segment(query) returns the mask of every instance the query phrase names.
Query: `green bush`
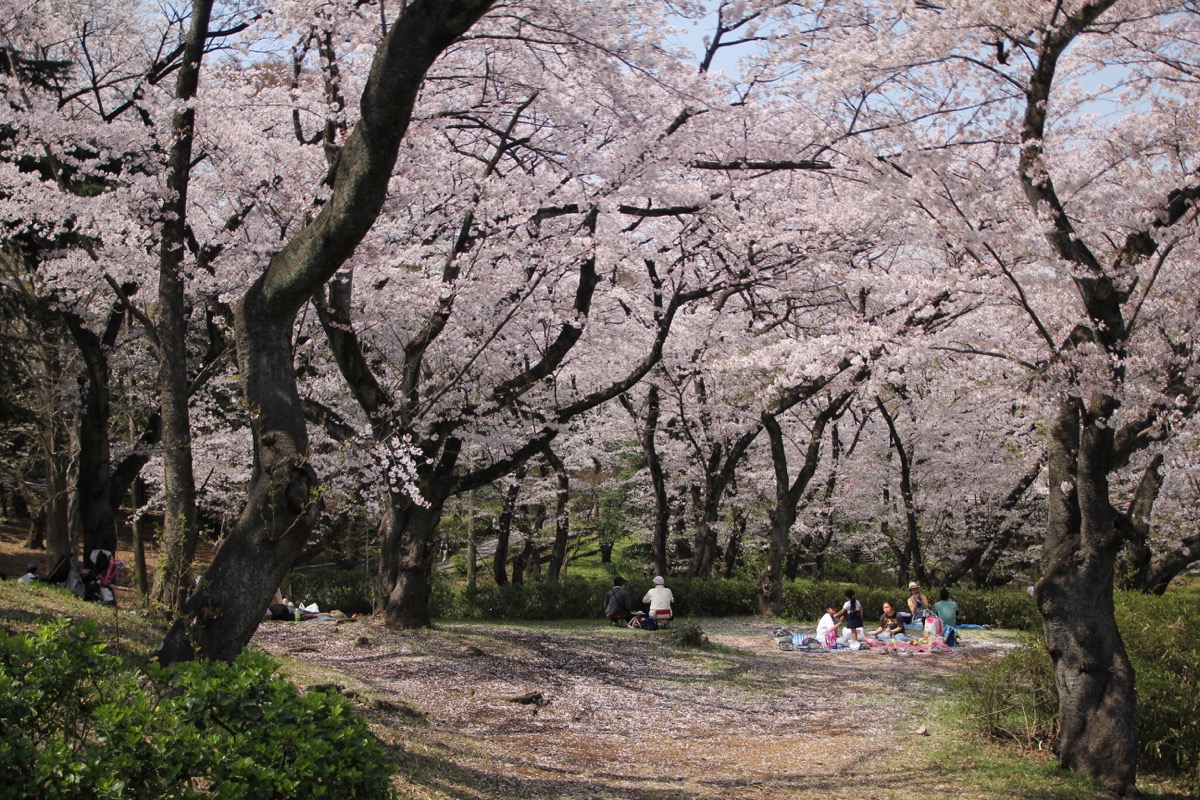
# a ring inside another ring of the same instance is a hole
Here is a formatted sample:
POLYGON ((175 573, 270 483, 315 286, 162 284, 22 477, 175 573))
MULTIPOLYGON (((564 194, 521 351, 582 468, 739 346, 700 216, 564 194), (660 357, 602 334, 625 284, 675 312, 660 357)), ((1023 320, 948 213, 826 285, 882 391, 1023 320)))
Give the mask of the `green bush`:
POLYGON ((709 647, 711 643, 701 627, 696 623, 685 621, 672 622, 671 635, 672 643, 679 647, 701 649, 709 647))
POLYGON ((1141 768, 1180 776, 1188 782, 1191 789, 1200 793, 1200 615, 1196 614, 1197 597, 1170 591, 1162 597, 1120 592, 1116 597, 1118 621, 1135 673, 1138 704, 1137 713, 1141 768))
MULTIPOLYGON (((986 625, 1019 630, 1038 632, 1042 630, 1042 619, 1033 598, 1026 591, 1016 588, 979 590, 975 589, 951 589, 951 598, 959 604, 959 622, 986 625)), ((931 589, 926 592, 932 601, 937 602, 936 590, 931 589)))
MULTIPOLYGON (((1185 781, 1192 791, 1200 790, 1200 617, 1195 614, 1196 597, 1172 592, 1161 597, 1119 592, 1116 597, 1117 621, 1136 675, 1139 770, 1172 775, 1185 781)), ((1050 741, 1056 733, 1057 704, 1049 656, 1042 640, 1031 636, 1023 647, 992 663, 986 670, 967 673, 969 705, 982 730, 1002 738, 1010 738, 1029 745, 1050 741)))
MULTIPOLYGON (((512 619, 535 620, 603 618, 603 596, 612 585, 611 578, 590 579, 571 577, 559 583, 531 582, 502 586, 480 582, 473 588, 459 587, 449 600, 440 600, 434 607, 434 616, 470 619, 512 619)), ((677 616, 736 616, 753 614, 756 607, 753 583, 746 579, 699 579, 671 578, 666 582, 676 598, 677 616)), ((631 578, 626 586, 636 608, 651 584, 648 578, 631 578)))
POLYGON ((989 663, 982 669, 967 670, 963 673, 969 699, 967 714, 979 730, 998 739, 1015 742, 1028 749, 1046 749, 1058 735, 1057 696, 1051 660, 1043 642, 1028 635, 1023 645, 989 663))
POLYGON ((470 619, 548 620, 571 618, 603 618, 602 599, 612 581, 569 578, 559 583, 535 582, 498 586, 492 583, 477 583, 475 587, 465 587, 456 592, 450 604, 434 606, 434 615, 470 619))
POLYGON ((107 654, 92 623, 75 626, 60 618, 27 635, 0 634, 0 783, 7 798, 126 798, 156 800, 271 798, 277 800, 323 797, 387 798, 393 796, 385 751, 344 697, 323 693, 300 694, 292 684, 275 675, 275 666, 265 654, 248 650, 232 662, 195 662, 142 672, 107 654))
POLYGON ((339 610, 347 614, 371 614, 376 605, 378 597, 378 578, 367 571, 327 568, 293 571, 284 580, 282 591, 292 602, 317 603, 322 611, 339 610))
MULTIPOLYGON (((472 619, 525 619, 602 618, 602 598, 611 585, 611 578, 593 579, 571 577, 560 583, 530 582, 499 587, 483 580, 472 589, 452 586, 448 579, 434 581, 433 616, 472 619)), ((702 617, 755 615, 758 611, 757 582, 752 577, 720 578, 670 577, 667 582, 675 597, 677 615, 702 617)), ((802 579, 784 583, 780 617, 813 622, 823 614, 826 602, 844 603, 844 590, 852 587, 864 607, 865 620, 877 619, 885 600, 905 610, 908 593, 902 588, 864 586, 851 583, 802 579)), ((952 596, 960 605, 959 621, 1025 630, 1039 630, 1042 622, 1032 598, 1020 590, 953 590, 952 596)), ((627 587, 636 607, 651 584, 649 577, 629 577, 627 587)), ((928 588, 926 594, 935 600, 937 591, 928 588)))

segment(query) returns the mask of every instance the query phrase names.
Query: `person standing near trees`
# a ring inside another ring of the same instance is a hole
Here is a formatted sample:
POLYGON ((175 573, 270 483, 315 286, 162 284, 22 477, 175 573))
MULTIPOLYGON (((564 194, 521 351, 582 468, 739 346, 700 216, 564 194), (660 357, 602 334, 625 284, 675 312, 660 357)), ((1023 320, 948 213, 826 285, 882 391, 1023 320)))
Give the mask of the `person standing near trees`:
POLYGON ((626 581, 622 576, 615 576, 613 580, 614 584, 607 592, 604 598, 604 613, 614 624, 626 624, 633 616, 632 601, 624 585, 626 581))
POLYGON ((863 628, 863 607, 861 602, 856 599, 856 595, 853 589, 846 589, 844 593, 846 600, 841 610, 837 612, 836 617, 845 619, 845 630, 842 636, 844 641, 858 642, 865 636, 863 628))

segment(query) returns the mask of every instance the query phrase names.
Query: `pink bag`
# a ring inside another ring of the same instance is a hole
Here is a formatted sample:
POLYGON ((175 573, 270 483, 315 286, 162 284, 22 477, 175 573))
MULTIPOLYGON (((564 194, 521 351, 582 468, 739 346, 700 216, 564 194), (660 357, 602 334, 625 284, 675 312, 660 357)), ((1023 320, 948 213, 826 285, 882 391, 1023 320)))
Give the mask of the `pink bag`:
POLYGON ((924 629, 926 636, 940 638, 943 634, 943 624, 940 618, 936 616, 927 617, 924 623, 924 629))

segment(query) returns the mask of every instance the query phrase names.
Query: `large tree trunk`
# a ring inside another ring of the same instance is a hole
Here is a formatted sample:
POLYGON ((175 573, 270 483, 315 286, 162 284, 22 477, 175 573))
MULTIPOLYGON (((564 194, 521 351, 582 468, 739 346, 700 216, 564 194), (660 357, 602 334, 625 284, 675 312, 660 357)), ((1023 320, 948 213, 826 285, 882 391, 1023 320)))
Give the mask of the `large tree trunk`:
POLYGON ((263 424, 255 427, 255 461, 246 504, 205 574, 183 606, 182 614, 169 631, 160 650, 160 660, 169 663, 199 656, 229 661, 239 653, 255 631, 272 596, 307 541, 319 512, 312 493, 317 479, 306 458, 307 435, 291 366, 291 316, 272 319, 264 306, 261 291, 251 290, 243 300, 237 316, 240 363, 251 397, 257 399, 263 424))
MULTIPOLYGON (((317 517, 316 476, 309 465, 305 420, 296 385, 291 344, 293 326, 299 310, 350 256, 378 217, 420 86, 431 63, 490 7, 491 0, 416 0, 406 5, 378 47, 360 102, 361 119, 342 147, 331 175, 333 192, 315 219, 280 250, 238 303, 235 318, 239 360, 248 407, 254 411, 254 464, 246 505, 161 646, 160 657, 165 663, 197 656, 231 660, 250 640, 274 591, 306 543, 317 517)), ((431 510, 418 509, 416 513, 431 516, 431 510)))
POLYGON ((1063 400, 1050 433, 1049 456, 1050 487, 1049 520, 1042 564, 1043 576, 1035 586, 1035 597, 1044 619, 1045 638, 1052 659, 1059 698, 1060 736, 1057 748, 1061 766, 1102 777, 1115 793, 1135 796, 1137 749, 1136 708, 1133 671, 1114 618, 1113 585, 1115 563, 1122 544, 1109 496, 1108 474, 1113 457, 1113 431, 1103 423, 1109 414, 1089 414, 1085 423, 1077 400, 1063 400))
POLYGON ((899 483, 904 510, 905 528, 905 537, 900 559, 902 565, 898 571, 901 586, 907 584, 909 574, 916 575, 915 579, 923 584, 928 582, 923 559, 916 506, 915 493, 912 482, 911 465, 911 457, 895 424, 895 418, 887 409, 881 397, 876 396, 876 405, 887 425, 892 446, 898 457, 900 470, 899 483))
POLYGON ((852 393, 848 391, 830 401, 829 405, 816 414, 810 431, 803 462, 794 480, 790 480, 783 434, 776 414, 762 413, 763 426, 768 432, 775 478, 775 502, 770 515, 771 523, 768 546, 768 563, 759 582, 759 606, 761 613, 774 616, 780 612, 782 602, 783 574, 790 543, 790 530, 796 519, 800 502, 820 463, 820 453, 825 430, 829 423, 840 416, 852 393))
POLYGON ((432 549, 435 531, 442 514, 446 498, 437 496, 423 496, 424 504, 414 504, 406 494, 394 493, 389 515, 382 562, 382 589, 384 593, 384 619, 387 627, 396 631, 428 627, 431 620, 430 595, 431 591, 432 549))
POLYGON ((512 527, 517 508, 517 502, 525 472, 523 467, 514 477, 513 482, 509 484, 505 491, 501 513, 495 524, 496 543, 493 558, 493 576, 497 586, 504 586, 508 584, 507 564, 512 527))
MULTIPOLYGON (((640 434, 640 444, 650 478, 654 499, 654 524, 651 540, 652 567, 655 575, 669 575, 668 542, 671 511, 666 487, 665 472, 656 444, 656 437, 660 416, 660 398, 658 386, 651 384, 647 390, 646 410, 640 434)), ((624 394, 618 399, 637 424, 638 418, 631 400, 624 394)))
POLYGON ((109 432, 110 410, 108 381, 109 373, 106 349, 100 338, 83 326, 80 320, 68 317, 67 324, 80 351, 85 368, 84 385, 82 389, 83 404, 78 420, 79 450, 75 474, 80 524, 83 532, 83 554, 86 559, 94 549, 101 549, 116 553, 115 511, 109 487, 110 463, 109 432))
POLYGON ((161 608, 173 610, 182 606, 198 541, 197 517, 188 402, 187 355, 188 312, 185 297, 184 259, 190 177, 196 115, 191 101, 198 91, 201 64, 208 33, 213 0, 193 0, 191 23, 174 91, 180 105, 173 118, 174 140, 171 147, 166 178, 168 193, 163 204, 162 238, 160 244, 158 302, 159 385, 162 423, 162 445, 164 516, 160 544, 160 559, 154 595, 161 608))

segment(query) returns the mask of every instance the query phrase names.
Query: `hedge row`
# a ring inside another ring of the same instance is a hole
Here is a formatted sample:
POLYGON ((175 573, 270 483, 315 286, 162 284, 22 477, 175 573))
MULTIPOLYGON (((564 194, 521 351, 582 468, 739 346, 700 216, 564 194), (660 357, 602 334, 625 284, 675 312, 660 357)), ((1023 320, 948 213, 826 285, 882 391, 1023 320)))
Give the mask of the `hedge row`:
MULTIPOLYGON (((435 574, 430 606, 434 617, 470 619, 531 619, 602 618, 602 598, 612 584, 610 579, 569 578, 559 583, 537 582, 499 586, 483 580, 473 588, 455 585, 441 572, 435 574)), ((317 603, 323 610, 339 609, 346 613, 370 613, 378 601, 378 581, 373 575, 360 571, 325 568, 291 573, 283 589, 292 599, 317 603)), ((677 612, 682 616, 743 616, 758 613, 756 582, 747 578, 671 578, 667 581, 676 598, 677 612)), ((835 582, 801 580, 786 582, 780 616, 793 621, 814 621, 823 613, 826 602, 842 604, 846 588, 853 588, 866 609, 867 619, 873 619, 887 600, 904 609, 908 593, 902 588, 886 589, 835 582)), ((1023 630, 1040 630, 1041 621, 1033 601, 1024 591, 954 589, 951 597, 960 605, 959 621, 1023 630)), ((630 578, 627 587, 636 604, 651 585, 649 577, 630 578)), ((937 599, 936 588, 925 590, 932 601, 937 599)))

